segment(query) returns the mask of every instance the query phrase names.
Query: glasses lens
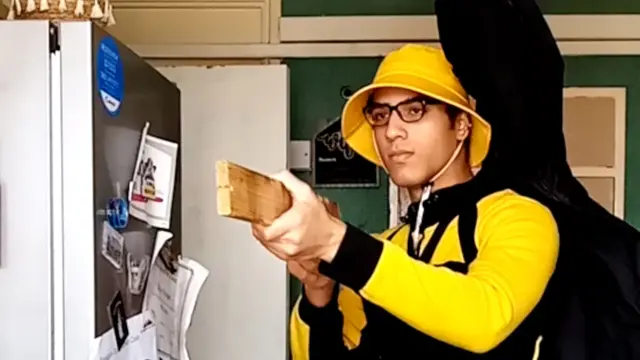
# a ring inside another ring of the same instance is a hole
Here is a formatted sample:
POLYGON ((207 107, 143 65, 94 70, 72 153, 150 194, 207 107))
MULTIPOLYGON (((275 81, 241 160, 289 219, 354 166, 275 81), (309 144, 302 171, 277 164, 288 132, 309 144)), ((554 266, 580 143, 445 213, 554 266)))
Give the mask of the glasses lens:
POLYGON ((381 105, 377 105, 368 108, 365 112, 368 121, 374 126, 379 125, 383 125, 387 122, 390 117, 391 111, 388 106, 381 105))
POLYGON ((425 111, 425 105, 423 101, 415 100, 417 101, 413 101, 401 104, 398 107, 398 111, 401 115, 401 116, 404 121, 411 122, 420 120, 423 116, 425 111))

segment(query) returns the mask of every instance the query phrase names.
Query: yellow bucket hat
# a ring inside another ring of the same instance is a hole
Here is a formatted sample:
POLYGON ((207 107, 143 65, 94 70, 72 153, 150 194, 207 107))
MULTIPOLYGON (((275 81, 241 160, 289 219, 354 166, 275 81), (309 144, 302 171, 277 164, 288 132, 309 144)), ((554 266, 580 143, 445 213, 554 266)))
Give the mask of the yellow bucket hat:
POLYGON ((378 154, 374 140, 372 128, 366 119, 363 110, 370 95, 375 89, 387 87, 401 88, 425 95, 456 107, 468 113, 471 119, 471 133, 469 147, 470 166, 479 167, 488 153, 491 136, 491 127, 484 119, 473 110, 468 95, 453 72, 452 67, 441 49, 422 45, 409 44, 389 53, 383 60, 379 67, 372 83, 360 89, 350 97, 343 108, 342 117, 342 135, 346 142, 354 151, 368 160, 384 168, 383 164, 378 154))

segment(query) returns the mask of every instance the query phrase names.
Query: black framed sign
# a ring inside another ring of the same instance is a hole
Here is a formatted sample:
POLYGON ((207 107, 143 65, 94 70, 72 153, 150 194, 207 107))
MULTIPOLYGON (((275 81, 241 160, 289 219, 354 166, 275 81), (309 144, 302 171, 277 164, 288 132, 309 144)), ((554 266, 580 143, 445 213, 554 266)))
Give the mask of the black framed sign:
POLYGON ((313 162, 314 184, 317 187, 377 187, 379 184, 379 170, 377 166, 356 153, 347 145, 342 136, 341 129, 341 119, 339 118, 334 120, 326 127, 315 135, 313 143, 313 162))

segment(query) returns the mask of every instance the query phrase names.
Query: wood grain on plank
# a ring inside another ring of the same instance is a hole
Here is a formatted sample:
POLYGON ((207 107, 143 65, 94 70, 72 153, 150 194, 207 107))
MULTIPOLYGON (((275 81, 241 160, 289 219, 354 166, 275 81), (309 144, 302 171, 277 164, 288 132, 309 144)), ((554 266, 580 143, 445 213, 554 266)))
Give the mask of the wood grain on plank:
POLYGON ((218 161, 216 165, 217 177, 217 209, 219 215, 265 225, 269 225, 292 206, 292 199, 290 193, 281 182, 254 171, 228 161, 218 161))
MULTIPOLYGON (((217 210, 219 215, 265 225, 269 225, 292 206, 292 199, 291 195, 284 185, 279 181, 234 163, 222 160, 216 163, 217 181, 217 210)), ((337 204, 325 198, 321 198, 330 215, 340 218, 340 212, 337 204)))

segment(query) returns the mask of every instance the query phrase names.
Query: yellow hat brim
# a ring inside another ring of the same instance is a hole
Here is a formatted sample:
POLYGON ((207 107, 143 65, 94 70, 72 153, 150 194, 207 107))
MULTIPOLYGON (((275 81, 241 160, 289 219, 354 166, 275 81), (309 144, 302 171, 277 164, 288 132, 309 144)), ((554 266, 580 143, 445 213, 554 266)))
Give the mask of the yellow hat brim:
POLYGON ((396 72, 380 78, 374 83, 360 89, 349 98, 343 109, 342 116, 342 130, 343 136, 348 145, 358 154, 379 166, 384 167, 375 147, 372 127, 367 121, 363 111, 369 97, 374 90, 382 88, 399 88, 412 91, 441 101, 461 109, 470 115, 472 128, 469 143, 470 166, 479 167, 488 153, 491 137, 491 125, 470 107, 469 100, 461 97, 458 93, 435 81, 409 73, 400 73, 396 72))

